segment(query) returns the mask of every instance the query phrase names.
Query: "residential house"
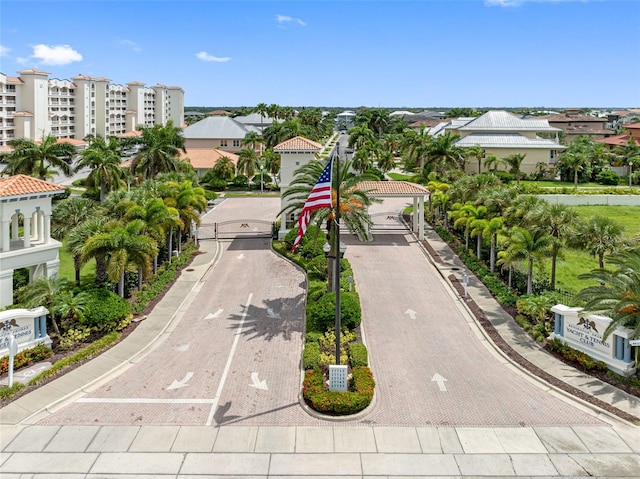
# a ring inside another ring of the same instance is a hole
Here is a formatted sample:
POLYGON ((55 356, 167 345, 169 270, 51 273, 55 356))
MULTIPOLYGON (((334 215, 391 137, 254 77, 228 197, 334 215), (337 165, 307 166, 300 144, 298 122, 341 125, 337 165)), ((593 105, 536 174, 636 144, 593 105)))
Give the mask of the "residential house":
MULTIPOLYGON (((520 168, 523 173, 528 174, 535 172, 539 163, 550 165, 556 164, 558 152, 567 148, 558 143, 557 139, 542 138, 539 134, 551 135, 557 134, 561 129, 550 126, 546 119, 525 119, 505 111, 498 110, 487 112, 479 117, 472 119, 463 119, 453 120, 449 126, 445 125, 441 130, 459 134, 461 138, 455 144, 460 147, 481 146, 485 151, 485 157, 491 154, 495 155, 499 158, 504 158, 513 154, 526 154, 520 168)), ((478 173, 477 160, 468 160, 465 169, 467 173, 478 173)), ((481 164, 481 172, 486 169, 481 164)))
POLYGON ((563 113, 558 113, 541 116, 533 117, 535 119, 546 119, 550 126, 561 129, 564 134, 566 144, 570 144, 577 136, 585 135, 595 139, 605 138, 613 135, 615 133, 606 127, 607 123, 607 118, 580 114, 579 109, 568 109, 563 113))
POLYGON ((238 155, 223 150, 211 148, 189 148, 185 151, 180 151, 180 159, 184 161, 188 161, 195 170, 198 176, 202 178, 208 171, 212 169, 221 158, 226 157, 230 159, 236 167, 238 160, 238 155))
POLYGON ((183 134, 186 149, 197 148, 201 149, 206 148, 212 149, 219 148, 232 153, 237 153, 248 146, 242 145, 242 141, 249 132, 256 130, 245 125, 232 118, 225 116, 210 116, 183 129, 183 134))
POLYGON ((242 124, 251 131, 255 131, 260 134, 263 134, 264 129, 272 125, 276 120, 270 117, 266 116, 262 116, 258 113, 255 112, 245 116, 240 116, 234 117, 234 120, 242 124))
POLYGON ((612 136, 605 138, 597 140, 595 141, 605 144, 610 150, 618 146, 624 146, 628 144, 629 140, 633 140, 636 144, 636 145, 640 146, 640 122, 624 125, 624 129, 626 130, 626 134, 612 136))

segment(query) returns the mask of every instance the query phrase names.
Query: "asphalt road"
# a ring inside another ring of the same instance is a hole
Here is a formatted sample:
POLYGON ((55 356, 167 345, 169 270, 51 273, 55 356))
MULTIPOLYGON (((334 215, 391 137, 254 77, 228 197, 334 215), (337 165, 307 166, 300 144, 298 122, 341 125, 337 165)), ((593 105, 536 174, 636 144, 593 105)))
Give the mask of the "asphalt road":
MULTIPOLYGON (((304 412, 298 403, 305 295, 305 276, 295 266, 271 252, 268 239, 245 236, 221 241, 222 255, 187 312, 171 336, 147 356, 103 386, 46 418, 41 424, 162 425, 327 425, 304 412)), ((487 346, 470 318, 461 312, 456 297, 446 287, 411 236, 397 230, 397 219, 389 215, 380 215, 373 242, 364 244, 345 234, 346 257, 351 261, 363 309, 363 329, 376 382, 376 404, 371 413, 361 420, 334 424, 352 425, 357 424, 432 426, 518 426, 606 425, 593 416, 562 400, 512 367, 487 346)), ((269 222, 279 210, 279 198, 226 199, 206 216, 206 223, 250 218, 269 222)), ((405 200, 389 199, 371 209, 371 213, 401 210, 405 200)), ((213 239, 202 242, 203 249, 213 246, 213 239)))

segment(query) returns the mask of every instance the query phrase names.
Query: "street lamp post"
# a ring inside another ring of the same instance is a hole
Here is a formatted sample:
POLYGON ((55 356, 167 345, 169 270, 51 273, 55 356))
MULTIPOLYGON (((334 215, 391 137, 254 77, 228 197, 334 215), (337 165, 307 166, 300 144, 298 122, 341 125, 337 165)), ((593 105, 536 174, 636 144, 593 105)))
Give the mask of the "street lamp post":
POLYGON ((263 175, 264 165, 260 164, 260 180, 261 190, 261 194, 263 194, 263 175))
POLYGON ((629 169, 628 171, 629 177, 629 188, 633 187, 632 186, 632 172, 633 162, 630 161, 628 165, 629 169))

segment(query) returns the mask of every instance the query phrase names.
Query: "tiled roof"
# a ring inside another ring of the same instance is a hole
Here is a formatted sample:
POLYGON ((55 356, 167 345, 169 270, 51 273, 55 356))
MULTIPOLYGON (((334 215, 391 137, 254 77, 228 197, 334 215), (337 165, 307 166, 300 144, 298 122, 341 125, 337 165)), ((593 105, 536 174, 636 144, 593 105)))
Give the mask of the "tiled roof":
POLYGON ((192 167, 196 169, 207 169, 211 168, 223 157, 227 157, 232 161, 234 165, 237 165, 238 155, 222 150, 211 148, 189 148, 185 153, 181 151, 180 154, 180 158, 184 160, 184 159, 188 158, 192 167))
POLYGON ((0 178, 0 197, 7 197, 27 195, 37 193, 56 193, 64 191, 64 187, 59 185, 25 175, 20 174, 4 178, 0 178))
MULTIPOLYGON (((628 144, 629 139, 631 139, 631 135, 618 135, 607 138, 597 139, 593 141, 607 144, 613 146, 624 146, 628 144)), ((640 139, 634 137, 634 140, 637 146, 640 146, 640 139)))
POLYGON ((284 151, 306 151, 313 152, 322 150, 322 145, 316 142, 300 136, 296 136, 277 145, 273 149, 273 151, 281 152, 284 151))
POLYGON ((74 146, 88 146, 88 143, 82 140, 80 140, 69 138, 58 138, 56 142, 57 143, 66 143, 70 144, 74 146))
POLYGON ((553 140, 540 138, 532 139, 517 133, 494 134, 476 133, 472 133, 459 140, 454 144, 459 147, 469 147, 478 145, 484 148, 509 148, 513 147, 520 148, 551 149, 558 150, 567 148, 553 140))
POLYGON ((244 125, 229 117, 223 116, 210 116, 189 126, 183 130, 183 135, 185 139, 243 139, 249 131, 244 125))
POLYGON ((559 131, 561 130, 550 126, 547 120, 543 119, 524 119, 505 111, 497 110, 495 111, 489 111, 458 129, 462 131, 490 131, 494 132, 505 131, 532 131, 536 132, 549 131, 559 131))
POLYGON ((626 129, 640 129, 640 122, 638 122, 636 123, 628 124, 622 126, 626 129))
POLYGON ((140 137, 142 134, 142 132, 138 130, 133 130, 135 131, 130 131, 122 134, 116 135, 119 138, 131 138, 140 137))
POLYGON ((409 182, 401 181, 364 181, 357 184, 356 188, 367 192, 371 196, 421 196, 429 194, 429 191, 421 185, 409 182))
POLYGON ((409 127, 412 128, 419 128, 424 126, 425 127, 429 128, 437 125, 443 121, 439 119, 432 119, 430 120, 424 120, 416 121, 410 124, 409 127))
POLYGON ((19 74, 42 74, 51 75, 49 74, 51 73, 36 69, 28 69, 26 70, 18 71, 19 74))

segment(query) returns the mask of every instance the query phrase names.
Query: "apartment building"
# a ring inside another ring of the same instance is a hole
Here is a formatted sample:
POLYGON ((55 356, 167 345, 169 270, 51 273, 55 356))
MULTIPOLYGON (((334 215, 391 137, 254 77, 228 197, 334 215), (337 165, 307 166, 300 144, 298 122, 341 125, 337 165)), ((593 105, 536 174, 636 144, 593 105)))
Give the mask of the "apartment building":
POLYGON ((131 82, 124 85, 113 84, 108 78, 79 75, 69 79, 49 78, 50 73, 34 69, 18 71, 18 77, 10 77, 0 72, 0 147, 13 138, 27 138, 38 141, 44 135, 53 134, 59 138, 82 139, 88 135, 115 136, 133 131, 139 124, 148 127, 158 124, 164 125, 171 119, 177 127, 184 124, 184 91, 181 87, 157 84, 149 87, 139 82, 131 82))

